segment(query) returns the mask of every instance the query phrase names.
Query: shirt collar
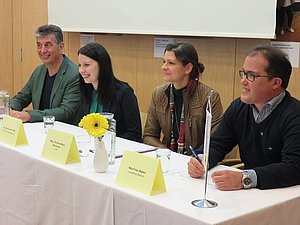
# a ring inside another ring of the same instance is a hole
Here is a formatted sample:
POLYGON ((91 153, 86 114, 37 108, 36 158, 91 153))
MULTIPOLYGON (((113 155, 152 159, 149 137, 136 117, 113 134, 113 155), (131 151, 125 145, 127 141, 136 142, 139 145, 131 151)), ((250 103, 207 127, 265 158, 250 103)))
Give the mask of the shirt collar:
POLYGON ((257 123, 259 123, 261 122, 269 116, 267 115, 271 115, 270 114, 283 99, 284 98, 286 94, 284 90, 282 93, 275 97, 265 104, 263 108, 258 112, 254 104, 251 105, 252 109, 254 118, 257 123))

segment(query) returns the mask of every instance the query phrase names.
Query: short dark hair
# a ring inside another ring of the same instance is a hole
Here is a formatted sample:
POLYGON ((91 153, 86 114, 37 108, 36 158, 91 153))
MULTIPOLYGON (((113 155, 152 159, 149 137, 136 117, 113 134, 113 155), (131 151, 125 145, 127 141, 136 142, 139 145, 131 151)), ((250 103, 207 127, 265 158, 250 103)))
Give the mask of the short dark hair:
POLYGON ((190 79, 194 79, 199 78, 199 75, 203 72, 205 68, 203 64, 199 62, 197 51, 193 45, 187 42, 177 42, 179 43, 169 44, 167 45, 164 52, 169 51, 173 51, 178 61, 182 63, 184 66, 190 63, 194 66, 190 74, 190 79))
POLYGON ((268 63, 267 68, 265 68, 266 71, 270 77, 277 77, 281 78, 282 82, 281 86, 285 89, 287 88, 292 70, 292 67, 287 55, 284 52, 277 48, 272 46, 257 46, 253 48, 248 52, 247 57, 251 57, 260 54, 265 58, 268 63))
POLYGON ((35 36, 38 37, 42 37, 47 36, 53 34, 54 34, 57 44, 59 44, 63 42, 63 32, 60 27, 52 24, 47 24, 39 27, 38 28, 35 33, 35 36))

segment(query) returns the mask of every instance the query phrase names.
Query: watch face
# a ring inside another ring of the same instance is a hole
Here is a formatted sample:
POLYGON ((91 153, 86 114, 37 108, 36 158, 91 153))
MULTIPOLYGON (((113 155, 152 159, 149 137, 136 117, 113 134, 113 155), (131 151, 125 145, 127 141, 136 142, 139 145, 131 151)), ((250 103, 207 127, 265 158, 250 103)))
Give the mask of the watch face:
POLYGON ((249 177, 245 177, 243 180, 243 184, 246 185, 250 185, 252 181, 251 180, 249 177))

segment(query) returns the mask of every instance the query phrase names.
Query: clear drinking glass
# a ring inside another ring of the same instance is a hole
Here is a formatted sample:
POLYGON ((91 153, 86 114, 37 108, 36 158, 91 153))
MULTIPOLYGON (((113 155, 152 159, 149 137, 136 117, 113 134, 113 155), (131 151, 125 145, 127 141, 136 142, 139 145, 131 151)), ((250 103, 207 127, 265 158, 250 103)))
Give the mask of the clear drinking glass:
POLYGON ((160 160, 162 168, 162 172, 164 173, 167 173, 169 170, 170 165, 171 151, 170 149, 162 149, 160 148, 156 150, 156 158, 160 160))
POLYGON ((10 107, 10 103, 9 105, 10 98, 7 90, 0 90, 0 120, 2 120, 4 115, 9 115, 10 107))
POLYGON ((83 135, 77 135, 76 138, 77 147, 79 152, 79 155, 82 157, 87 157, 89 154, 89 152, 91 148, 91 137, 89 135, 85 134, 83 135))
POLYGON ((48 133, 48 129, 51 128, 55 127, 54 126, 55 118, 56 117, 52 115, 48 115, 43 117, 44 126, 44 130, 46 134, 48 133))

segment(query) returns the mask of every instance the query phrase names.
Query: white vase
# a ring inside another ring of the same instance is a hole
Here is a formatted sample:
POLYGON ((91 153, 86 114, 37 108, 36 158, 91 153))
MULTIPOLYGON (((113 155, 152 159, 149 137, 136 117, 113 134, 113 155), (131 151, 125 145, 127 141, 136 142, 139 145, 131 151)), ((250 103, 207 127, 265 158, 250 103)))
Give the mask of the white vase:
POLYGON ((106 144, 102 141, 97 140, 99 139, 95 139, 95 144, 94 142, 95 147, 94 151, 95 151, 93 162, 93 164, 95 171, 101 173, 106 171, 108 167, 108 156, 107 151, 105 145, 106 144))

